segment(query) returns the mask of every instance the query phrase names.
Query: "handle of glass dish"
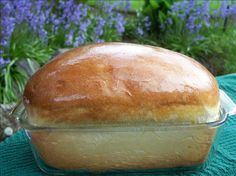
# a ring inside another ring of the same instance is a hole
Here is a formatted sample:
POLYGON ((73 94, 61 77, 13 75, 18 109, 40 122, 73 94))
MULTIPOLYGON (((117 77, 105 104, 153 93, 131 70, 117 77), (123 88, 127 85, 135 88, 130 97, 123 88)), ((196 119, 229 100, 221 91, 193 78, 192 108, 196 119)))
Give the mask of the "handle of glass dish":
POLYGON ((19 118, 19 117, 22 113, 24 109, 24 104, 23 106, 22 100, 18 101, 17 103, 10 113, 10 115, 14 117, 15 118, 19 118))
POLYGON ((229 116, 231 116, 236 115, 236 108, 227 114, 229 114, 229 116))
POLYGON ((225 112, 229 115, 227 116, 231 116, 236 115, 236 105, 230 97, 222 90, 220 90, 220 94, 221 106, 224 108, 225 112))

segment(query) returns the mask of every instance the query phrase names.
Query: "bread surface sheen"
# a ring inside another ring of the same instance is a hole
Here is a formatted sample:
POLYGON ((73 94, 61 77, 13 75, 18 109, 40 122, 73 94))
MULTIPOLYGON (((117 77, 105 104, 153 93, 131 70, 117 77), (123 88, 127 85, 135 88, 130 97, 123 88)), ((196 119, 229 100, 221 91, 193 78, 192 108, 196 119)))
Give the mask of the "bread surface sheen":
POLYGON ((219 107, 219 95, 217 82, 211 73, 199 63, 192 59, 184 55, 165 49, 151 46, 123 43, 105 43, 101 44, 94 44, 76 48, 59 55, 35 73, 27 83, 24 93, 24 102, 30 120, 34 125, 45 126, 58 126, 63 125, 112 123, 175 122, 191 122, 195 123, 204 122, 210 122, 218 119, 219 107))

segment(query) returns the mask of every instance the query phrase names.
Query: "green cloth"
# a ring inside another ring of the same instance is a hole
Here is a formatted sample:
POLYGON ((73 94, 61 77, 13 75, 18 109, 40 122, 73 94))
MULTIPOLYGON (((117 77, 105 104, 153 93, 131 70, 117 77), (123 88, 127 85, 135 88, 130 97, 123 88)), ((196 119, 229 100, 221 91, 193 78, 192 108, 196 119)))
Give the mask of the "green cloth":
MULTIPOLYGON (((205 168, 194 173, 186 172, 170 173, 170 175, 182 175, 193 176, 197 175, 204 176, 232 176, 236 175, 236 116, 235 116, 227 120, 220 134, 216 139, 213 145, 209 158, 205 164, 205 168)), ((40 176, 45 175, 37 166, 34 160, 29 143, 23 129, 17 133, 3 142, 0 143, 0 176, 19 176, 23 175, 25 176, 29 175, 36 176, 40 176)), ((236 74, 232 74, 230 75, 217 77, 218 82, 221 89, 223 89, 236 103, 236 74)), ((123 174, 126 175, 143 175, 143 173, 137 174, 123 174)), ((154 173, 149 175, 155 175, 154 173)))

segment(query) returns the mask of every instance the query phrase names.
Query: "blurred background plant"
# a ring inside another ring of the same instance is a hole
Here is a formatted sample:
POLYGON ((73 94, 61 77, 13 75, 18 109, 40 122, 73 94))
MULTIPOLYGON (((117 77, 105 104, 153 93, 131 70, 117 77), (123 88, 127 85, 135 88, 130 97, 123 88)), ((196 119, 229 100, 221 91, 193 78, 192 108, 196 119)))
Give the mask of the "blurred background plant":
MULTIPOLYGON (((89 0, 0 0, 0 104, 7 104, 16 102, 20 99, 27 79, 41 66, 47 62, 61 51, 61 48, 72 48, 91 43, 97 43, 115 41, 129 42, 154 45, 164 47, 188 55, 201 62, 215 75, 219 75, 236 72, 236 1, 232 0, 122 0, 105 0, 101 1, 89 0)), ((7 121, 3 120, 3 113, 0 113, 0 135, 1 137, 1 126, 6 127, 10 125, 1 125, 7 121)))
MULTIPOLYGON (((232 0, 221 0, 217 1, 213 0, 145 0, 143 7, 141 10, 142 15, 149 17, 151 24, 149 31, 144 37, 131 32, 136 30, 134 28, 138 23, 131 19, 129 25, 128 29, 125 34, 127 36, 131 36, 130 40, 134 42, 155 45, 167 48, 185 54, 194 58, 199 61, 209 69, 214 75, 218 75, 236 72, 236 1, 232 0), (134 23, 132 26, 130 23, 134 23), (129 27, 133 26, 133 29, 129 27)), ((140 16, 138 12, 136 17, 140 16)))
POLYGON ((96 43, 112 41, 121 41, 123 32, 125 31, 125 19, 124 15, 116 10, 121 8, 125 11, 129 9, 129 5, 130 1, 124 1, 122 0, 109 3, 105 1, 99 1, 96 3, 96 7, 85 3, 87 1, 63 0, 52 0, 48 1, 44 0, 0 0, 1 20, 0 63, 0 80, 1 84, 0 89, 0 103, 9 103, 18 99, 23 90, 27 79, 33 73, 26 70, 28 69, 21 66, 27 64, 32 71, 32 65, 37 64, 41 66, 49 60, 58 48, 71 48, 90 43, 96 43), (24 64, 20 64, 23 60, 24 64))

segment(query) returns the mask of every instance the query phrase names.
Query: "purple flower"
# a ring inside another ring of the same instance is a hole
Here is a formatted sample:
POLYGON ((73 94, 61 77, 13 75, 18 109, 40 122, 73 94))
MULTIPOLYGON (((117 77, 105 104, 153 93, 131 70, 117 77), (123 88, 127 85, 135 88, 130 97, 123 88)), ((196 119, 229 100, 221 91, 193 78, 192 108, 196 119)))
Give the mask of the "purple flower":
POLYGON ((23 0, 15 1, 17 0, 13 1, 11 2, 13 2, 13 6, 15 7, 13 12, 17 22, 19 24, 30 19, 33 15, 31 11, 32 7, 32 3, 31 1, 23 0))
POLYGON ((50 20, 49 24, 50 22, 53 26, 53 32, 56 33, 58 32, 58 29, 61 23, 62 22, 58 19, 60 18, 57 18, 55 14, 51 14, 49 21, 50 20))
POLYGON ((236 2, 234 0, 234 4, 230 7, 230 14, 232 15, 236 15, 236 2))
POLYGON ((188 7, 189 10, 193 9, 195 5, 195 0, 189 0, 188 7))
POLYGON ((3 5, 2 10, 1 8, 2 14, 2 15, 7 16, 9 16, 12 12, 13 7, 11 1, 7 1, 4 3, 3 4, 4 0, 1 4, 3 5))
POLYGON ((143 20, 144 21, 144 25, 147 29, 148 31, 150 29, 151 23, 150 19, 147 15, 143 20))
POLYGON ((89 7, 87 5, 83 4, 81 11, 82 13, 82 17, 86 17, 87 16, 89 7))
POLYGON ((163 31, 165 29, 165 25, 163 23, 160 25, 160 29, 163 31))
POLYGON ((103 33, 103 28, 105 24, 105 20, 100 16, 99 16, 95 19, 97 19, 97 25, 94 30, 94 31, 97 37, 98 35, 98 37, 101 36, 103 33))
MULTIPOLYGON (((48 35, 52 32, 54 34, 58 33, 58 29, 63 29, 65 32, 64 36, 65 38, 65 45, 69 46, 76 45, 80 45, 86 41, 86 36, 96 36, 94 41, 102 41, 102 37, 105 29, 110 30, 116 30, 117 33, 120 34, 124 32, 125 20, 123 15, 114 11, 115 8, 120 7, 124 8, 125 10, 129 9, 131 5, 130 0, 122 0, 114 1, 114 3, 110 3, 102 1, 100 1, 104 6, 105 13, 102 13, 99 17, 95 17, 91 15, 88 15, 92 8, 85 4, 79 3, 75 0, 60 0, 56 1, 54 0, 50 1, 42 0, 0 0, 1 16, 0 22, 1 26, 1 33, 0 46, 6 48, 9 44, 10 38, 16 27, 21 27, 20 24, 24 23, 28 25, 28 26, 32 32, 38 34, 38 36, 46 42, 48 39, 48 35), (92 23, 95 27, 93 31, 87 29, 92 23)), ((147 29, 151 24, 147 19, 144 24, 147 29)))
POLYGON ((205 40, 205 37, 201 35, 198 35, 194 40, 195 42, 205 40))
POLYGON ((227 17, 229 13, 229 9, 228 0, 222 0, 221 2, 220 11, 221 15, 223 18, 227 17))
POLYGON ((107 3, 103 3, 101 6, 105 9, 104 10, 107 14, 111 14, 114 7, 114 4, 107 3))
POLYGON ((27 0, 18 0, 20 1, 16 1, 16 8, 18 9, 15 14, 15 16, 19 17, 20 16, 24 16, 24 18, 19 18, 19 22, 18 20, 17 23, 21 24, 21 21, 26 21, 34 32, 38 34, 44 41, 47 41, 47 31, 45 30, 45 26, 51 22, 50 19, 51 12, 52 8, 52 4, 50 7, 48 3, 48 2, 44 0, 32 1, 29 4, 27 0), (22 3, 17 3, 17 2, 21 2, 22 3))
POLYGON ((139 35, 143 36, 144 32, 142 28, 140 27, 139 26, 136 30, 136 33, 139 35))
POLYGON ((14 10, 14 9, 13 5, 11 1, 9 1, 3 2, 5 1, 1 2, 1 8, 2 6, 0 13, 1 19, 0 17, 1 34, 0 33, 1 38, 0 40, 0 44, 2 47, 6 47, 9 43, 10 38, 12 33, 14 30, 16 21, 14 17, 12 17, 12 13, 14 10))
POLYGON ((91 20, 89 19, 86 20, 86 21, 80 24, 80 30, 84 32, 86 32, 88 26, 91 24, 91 20))
POLYGON ((203 24, 199 23, 195 25, 195 30, 198 31, 201 29, 202 25, 203 24))
POLYGON ((73 41, 74 31, 72 30, 67 34, 65 35, 66 39, 65 45, 68 46, 72 45, 73 41))
POLYGON ((3 67, 9 63, 10 63, 10 60, 9 59, 5 59, 1 57, 0 58, 0 68, 3 67))
POLYGON ((131 8, 131 0, 126 0, 125 3, 125 5, 124 10, 127 11, 131 8))
POLYGON ((80 4, 76 6, 75 5, 74 10, 71 11, 71 16, 68 16, 68 20, 71 22, 76 23, 74 24, 79 24, 79 23, 81 20, 83 14, 82 13, 82 9, 81 11, 82 7, 82 4, 80 4))
POLYGON ((112 10, 118 7, 123 8, 125 9, 123 10, 128 10, 129 7, 130 9, 130 0, 116 0, 118 1, 114 1, 114 3, 107 3, 110 1, 104 2, 106 1, 99 1, 106 14, 108 14, 108 18, 106 20, 106 24, 111 28, 115 27, 117 32, 121 34, 122 33, 124 32, 125 28, 124 29, 125 23, 124 16, 119 13, 116 13, 112 10))
POLYGON ((42 40, 47 43, 47 38, 48 40, 47 35, 48 37, 48 32, 43 28, 40 28, 39 30, 39 34, 42 40))
POLYGON ((182 13, 183 11, 183 9, 187 9, 188 7, 187 6, 189 2, 187 0, 183 0, 185 1, 175 2, 171 7, 171 12, 177 14, 181 11, 182 13))
POLYGON ((184 8, 186 9, 182 12, 183 11, 179 11, 181 12, 180 17, 183 21, 184 20, 187 18, 188 18, 188 17, 191 13, 195 6, 195 1, 197 0, 193 0, 187 1, 186 0, 182 2, 183 3, 179 5, 183 8, 184 8))
POLYGON ((210 18, 209 9, 209 5, 210 1, 208 0, 204 1, 204 2, 202 10, 203 16, 203 20, 205 21, 205 25, 208 27, 210 27, 210 18))
POLYGON ((1 31, 1 42, 0 40, 1 46, 3 46, 4 47, 8 45, 8 41, 10 40, 11 35, 14 30, 15 26, 15 18, 11 17, 8 17, 6 16, 2 18, 1 21, 1 26, 3 27, 1 31))
POLYGON ((197 28, 196 27, 196 23, 195 23, 197 19, 197 16, 193 15, 192 15, 187 19, 186 24, 186 30, 187 28, 190 32, 194 32, 197 28))
POLYGON ((234 1, 231 2, 231 4, 228 0, 225 0, 221 1, 221 6, 218 13, 220 13, 221 17, 224 18, 229 17, 227 16, 232 16, 236 14, 236 2, 234 1))
POLYGON ((112 16, 109 16, 107 20, 106 21, 106 25, 107 23, 109 27, 112 28, 113 28, 113 24, 116 23, 116 18, 112 16))
POLYGON ((170 18, 168 18, 166 22, 168 25, 172 25, 173 23, 172 19, 170 18))
MULTIPOLYGON (((191 32, 198 32, 202 27, 204 25, 208 27, 210 26, 209 4, 209 0, 203 1, 203 3, 197 3, 197 1, 195 0, 191 0, 189 1, 185 0, 183 1, 174 3, 172 7, 171 6, 171 11, 170 13, 175 15, 185 22, 185 29, 186 29, 191 32)), ((166 22, 168 24, 173 23, 169 21, 169 17, 166 22)))
POLYGON ((125 23, 124 16, 123 16, 119 13, 118 13, 115 19, 116 21, 116 22, 115 26, 118 33, 123 33, 125 30, 124 25, 125 27, 125 23))
POLYGON ((80 46, 80 45, 84 44, 86 38, 84 34, 81 32, 80 31, 78 35, 75 39, 75 42, 73 44, 74 47, 80 46))
POLYGON ((101 39, 97 38, 99 39, 95 39, 94 42, 97 43, 103 43, 104 41, 105 40, 101 39))

